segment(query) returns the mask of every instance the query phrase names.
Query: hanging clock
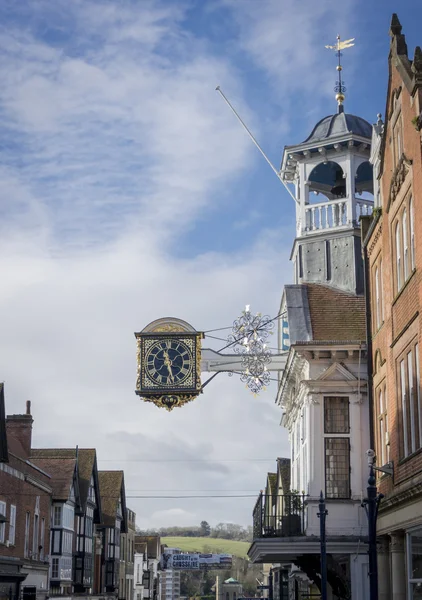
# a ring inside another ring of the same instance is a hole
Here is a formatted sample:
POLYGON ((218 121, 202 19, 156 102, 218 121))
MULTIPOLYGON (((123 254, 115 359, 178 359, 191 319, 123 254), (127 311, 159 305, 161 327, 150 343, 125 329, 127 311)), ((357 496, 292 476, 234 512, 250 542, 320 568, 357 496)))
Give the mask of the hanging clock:
POLYGON ((202 390, 200 374, 201 348, 201 340, 204 335, 197 331, 184 321, 173 318, 164 318, 153 322, 140 332, 135 334, 138 345, 138 374, 136 388, 136 393, 145 400, 170 410, 176 406, 181 406, 197 397, 202 390))

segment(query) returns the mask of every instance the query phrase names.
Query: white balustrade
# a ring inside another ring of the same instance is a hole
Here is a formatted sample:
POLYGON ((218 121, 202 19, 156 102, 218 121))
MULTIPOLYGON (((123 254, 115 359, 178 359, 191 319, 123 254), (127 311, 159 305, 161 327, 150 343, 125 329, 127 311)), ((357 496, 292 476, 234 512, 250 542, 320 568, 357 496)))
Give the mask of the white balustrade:
POLYGON ((359 199, 355 198, 355 221, 359 223, 359 218, 362 216, 368 216, 372 214, 373 208, 373 201, 366 199, 359 199))
POLYGON ((315 204, 309 204, 305 206, 305 221, 304 219, 305 232, 312 232, 336 228, 359 223, 360 216, 368 216, 372 214, 373 206, 373 201, 368 199, 361 199, 353 198, 352 215, 349 215, 349 203, 347 197, 342 199, 329 201, 315 204))
POLYGON ((346 225, 348 221, 347 214, 347 202, 345 198, 340 200, 330 201, 323 203, 314 204, 306 206, 305 211, 305 215, 306 231, 311 231, 329 229, 346 225))

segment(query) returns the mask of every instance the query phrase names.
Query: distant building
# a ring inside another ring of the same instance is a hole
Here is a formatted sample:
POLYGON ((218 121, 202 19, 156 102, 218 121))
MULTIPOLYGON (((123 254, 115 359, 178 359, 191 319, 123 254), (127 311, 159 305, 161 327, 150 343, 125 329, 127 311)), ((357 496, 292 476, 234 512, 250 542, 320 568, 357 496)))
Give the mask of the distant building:
POLYGON ((50 449, 33 449, 31 454, 32 462, 50 474, 53 493, 51 532, 50 585, 50 595, 70 596, 74 592, 92 595, 94 579, 94 527, 100 523, 101 511, 96 453, 95 449, 80 449, 76 448, 50 449))
POLYGON ((3 462, 0 462, 0 597, 15 600, 22 597, 26 600, 45 600, 49 593, 50 523, 50 511, 52 495, 52 480, 50 475, 33 463, 31 459, 32 429, 31 403, 27 401, 25 414, 13 415, 4 418, 4 397, 3 384, 0 384, 0 432, 6 430, 7 435, 1 442, 3 462))
POLYGON ((119 600, 133 600, 134 588, 134 548, 136 532, 136 514, 131 510, 127 508, 127 533, 122 533, 121 538, 120 578, 119 593, 119 600))
POLYGON ((101 535, 101 546, 102 548, 101 559, 102 570, 97 593, 114 593, 120 597, 119 587, 121 546, 121 533, 127 533, 127 514, 123 471, 98 471, 102 514, 102 518, 101 523, 97 526, 97 530, 101 535))
MULTIPOLYGON (((144 600, 157 600, 160 598, 159 589, 159 567, 161 558, 162 550, 161 540, 159 536, 149 535, 135 535, 135 553, 136 557, 135 580, 135 590, 137 595, 141 593, 144 600), (142 582, 142 586, 139 582, 139 573, 141 564, 143 569, 142 582)), ((137 596, 136 600, 140 600, 137 596)))
MULTIPOLYGON (((180 570, 166 568, 160 571, 159 575, 160 595, 160 600, 179 600, 180 596, 180 570)), ((181 550, 178 548, 171 548, 165 547, 165 553, 170 555, 173 554, 180 554, 181 550)))
POLYGON ((218 578, 216 583, 219 587, 218 596, 220 600, 237 600, 243 596, 243 588, 239 581, 233 578, 230 578, 220 583, 220 578, 218 578))

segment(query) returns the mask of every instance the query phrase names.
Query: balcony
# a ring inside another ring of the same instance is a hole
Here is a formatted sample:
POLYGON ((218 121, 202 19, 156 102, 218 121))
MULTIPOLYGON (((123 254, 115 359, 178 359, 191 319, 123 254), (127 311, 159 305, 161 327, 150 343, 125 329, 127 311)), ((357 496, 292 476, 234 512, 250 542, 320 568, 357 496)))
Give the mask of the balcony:
POLYGON ((307 496, 303 494, 290 494, 274 496, 260 493, 253 511, 253 534, 254 540, 258 538, 299 536, 304 535, 305 529, 305 504, 307 496))
MULTIPOLYGON (((247 554, 252 563, 266 563, 293 562, 299 557, 306 555, 320 555, 320 544, 319 498, 297 493, 268 495, 261 492, 253 510, 253 540, 247 554)), ((327 505, 328 514, 326 527, 327 541, 327 552, 338 555, 347 555, 356 553, 357 546, 366 552, 366 535, 367 527, 366 516, 357 497, 349 500, 329 499, 327 505)))
POLYGON ((306 205, 305 210, 305 232, 315 232, 321 230, 333 229, 346 226, 357 225, 361 216, 368 216, 372 214, 373 206, 373 201, 368 199, 362 199, 354 198, 352 203, 353 209, 351 209, 347 197, 342 199, 332 200, 320 203, 306 205))

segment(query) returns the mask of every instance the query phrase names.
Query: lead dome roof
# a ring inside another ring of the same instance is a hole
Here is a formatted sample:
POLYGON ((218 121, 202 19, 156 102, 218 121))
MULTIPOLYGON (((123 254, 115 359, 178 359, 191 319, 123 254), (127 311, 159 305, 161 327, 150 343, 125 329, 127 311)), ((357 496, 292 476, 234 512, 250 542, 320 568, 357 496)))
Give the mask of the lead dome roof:
POLYGON ((332 138, 336 138, 346 134, 353 134, 370 139, 372 136, 372 126, 364 119, 360 117, 342 112, 325 117, 316 124, 308 138, 302 143, 314 142, 312 141, 318 142, 332 138))

